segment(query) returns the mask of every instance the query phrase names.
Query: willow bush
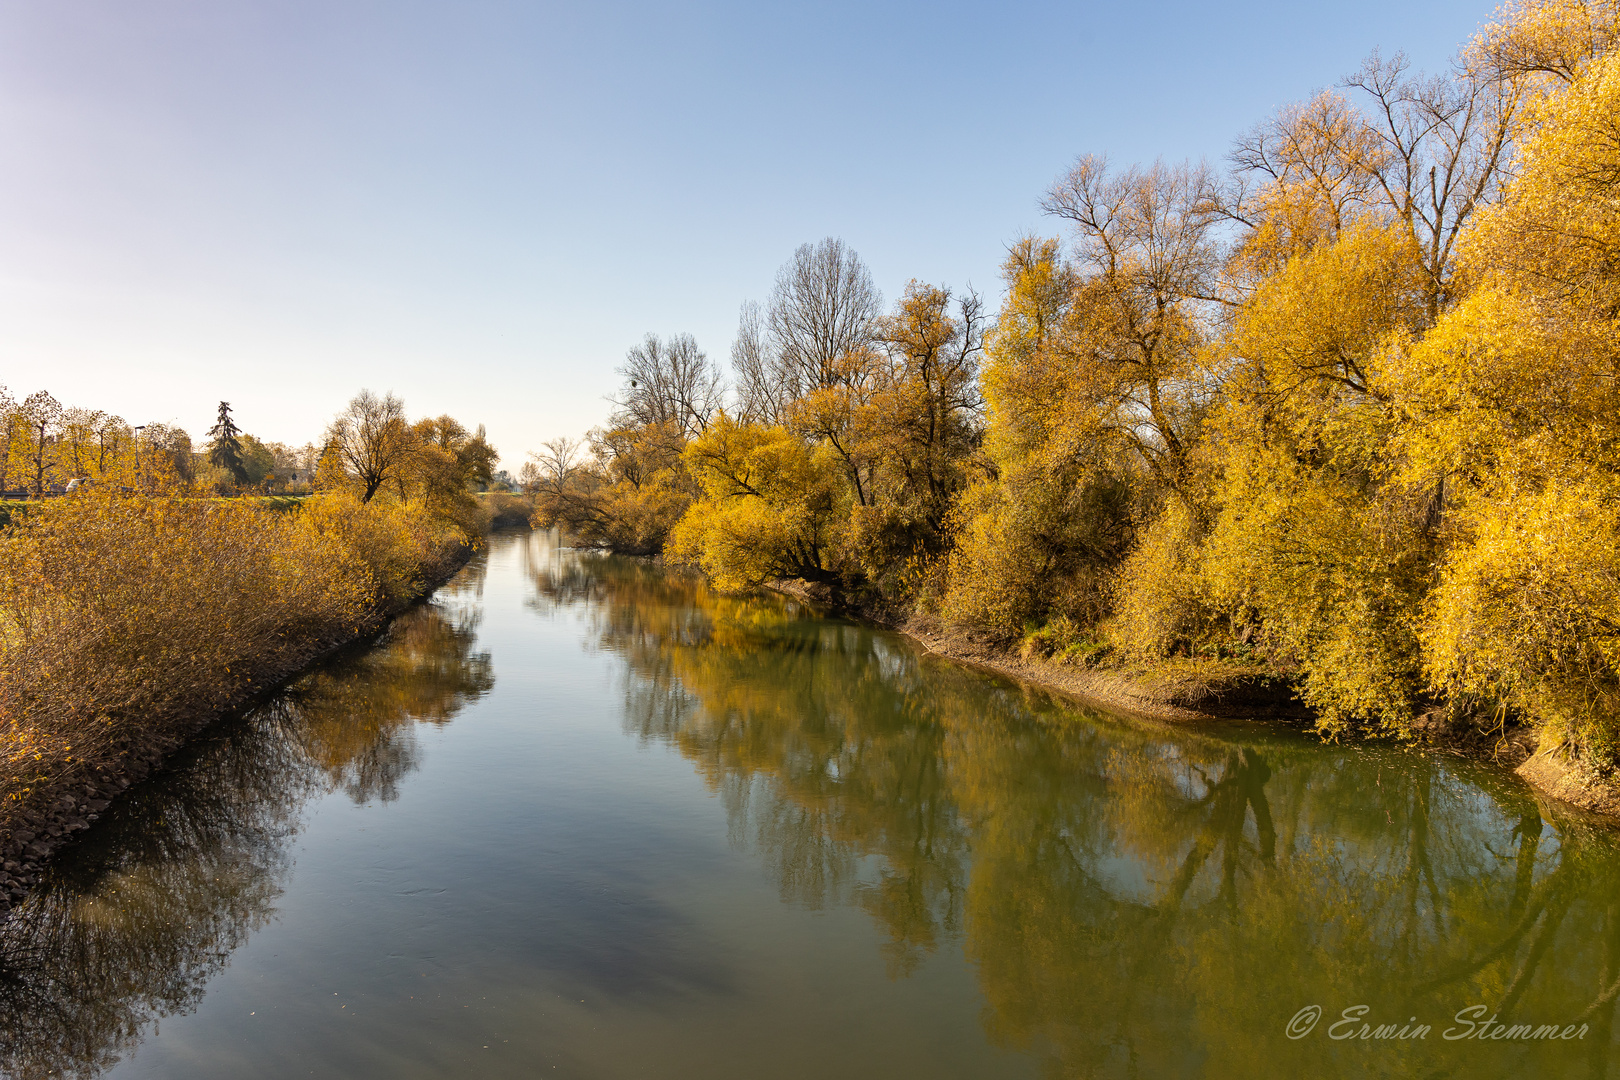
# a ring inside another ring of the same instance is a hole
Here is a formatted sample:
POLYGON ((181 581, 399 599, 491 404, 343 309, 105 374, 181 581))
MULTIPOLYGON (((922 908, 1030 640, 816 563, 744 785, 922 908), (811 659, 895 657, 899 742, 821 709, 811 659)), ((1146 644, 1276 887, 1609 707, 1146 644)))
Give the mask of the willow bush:
POLYGON ((0 739, 5 755, 0 795, 12 805, 65 779, 116 766, 121 755, 149 756, 171 749, 191 725, 295 670, 323 649, 356 635, 451 569, 469 538, 417 503, 364 503, 341 493, 311 498, 299 512, 281 512, 245 501, 98 493, 58 499, 0 532, 0 739))

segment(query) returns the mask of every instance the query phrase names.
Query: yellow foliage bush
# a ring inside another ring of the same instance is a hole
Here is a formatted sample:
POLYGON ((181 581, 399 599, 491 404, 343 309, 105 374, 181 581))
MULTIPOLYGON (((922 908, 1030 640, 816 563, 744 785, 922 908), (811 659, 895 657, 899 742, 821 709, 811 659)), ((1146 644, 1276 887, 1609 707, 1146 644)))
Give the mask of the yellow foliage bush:
POLYGON ((64 777, 116 765, 120 754, 144 755, 169 749, 184 727, 296 670, 316 652, 353 636, 453 566, 464 540, 418 506, 367 504, 339 494, 312 498, 297 512, 280 512, 243 500, 92 493, 56 499, 0 533, 0 720, 5 758, 0 795, 15 801, 64 777))
POLYGON ((1042 617, 1050 604, 1050 581, 1042 574, 1039 560, 1028 557, 1018 507, 999 486, 980 482, 964 493, 954 549, 947 558, 947 587, 941 603, 941 614, 952 623, 986 629, 1002 638, 1011 638, 1042 617))
MULTIPOLYGON (((364 504, 351 493, 337 492, 308 500, 297 518, 298 525, 334 543, 340 549, 350 553, 365 569, 380 602, 391 604, 410 599, 418 593, 424 581, 441 576, 446 549, 446 522, 420 502, 394 503, 379 499, 364 504)), ((452 534, 466 541, 460 522, 452 534)))
POLYGON ((1209 603, 1200 565, 1200 529, 1196 518, 1184 502, 1173 498, 1143 533, 1134 550, 1118 570, 1115 587, 1114 617, 1108 636, 1122 653, 1145 661, 1167 657, 1179 647, 1187 649, 1206 635, 1219 616, 1209 603))
POLYGON ((947 584, 940 612, 950 622, 983 630, 1008 641, 1056 615, 1089 626, 1108 611, 1110 576, 1132 539, 1131 488, 1125 478, 1107 469, 1065 470, 1066 483, 1034 464, 1010 470, 999 483, 981 482, 968 489, 959 506, 955 546, 947 560, 947 584))
POLYGON ((1418 502, 1402 499, 1400 489, 1366 484, 1357 474, 1308 468, 1283 450, 1256 448, 1228 463, 1219 513, 1204 547, 1203 568, 1211 604, 1238 622, 1252 620, 1262 625, 1270 642, 1299 664, 1302 674, 1301 698, 1318 713, 1320 729, 1337 735, 1360 723, 1389 732, 1404 732, 1414 714, 1421 683, 1416 633, 1417 614, 1431 578, 1431 555, 1418 502))
POLYGON ((1620 503, 1612 486, 1553 484, 1535 495, 1479 502, 1474 508, 1472 541, 1457 547, 1446 564, 1422 635, 1431 679, 1450 693, 1512 708, 1542 725, 1552 742, 1571 742, 1596 763, 1612 767, 1620 757, 1620 503))
POLYGON ((836 452, 827 443, 812 447, 782 427, 738 423, 721 414, 685 451, 686 465, 702 486, 703 497, 693 504, 671 533, 667 554, 674 561, 700 567, 725 591, 752 588, 772 579, 794 577, 813 582, 837 584, 851 565, 848 548, 850 497, 836 452))

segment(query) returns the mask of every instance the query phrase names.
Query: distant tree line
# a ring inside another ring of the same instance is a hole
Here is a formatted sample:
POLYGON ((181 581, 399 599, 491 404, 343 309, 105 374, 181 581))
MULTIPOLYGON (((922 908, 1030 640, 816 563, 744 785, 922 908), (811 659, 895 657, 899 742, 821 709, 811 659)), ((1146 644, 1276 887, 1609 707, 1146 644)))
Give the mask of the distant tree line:
POLYGON ((472 431, 448 415, 410 422, 398 397, 361 391, 331 423, 320 441, 296 449, 278 442, 265 442, 237 428, 230 402, 221 401, 206 443, 198 450, 184 428, 155 422, 137 426, 105 411, 63 407, 48 392, 38 391, 19 402, 0 385, 0 491, 19 491, 36 496, 60 491, 74 479, 136 490, 169 490, 177 485, 212 494, 310 492, 319 488, 351 490, 367 503, 386 487, 398 499, 423 498, 449 509, 492 483, 498 454, 487 442, 482 426, 472 431))
POLYGON ((227 402, 220 402, 219 418, 204 449, 197 450, 185 429, 172 424, 153 422, 138 426, 103 410, 63 406, 48 391, 37 391, 19 400, 0 384, 0 491, 19 491, 36 496, 63 489, 71 480, 90 480, 132 486, 166 477, 219 492, 247 491, 272 494, 296 487, 306 491, 320 454, 313 444, 295 448, 279 442, 263 441, 236 428, 227 402))

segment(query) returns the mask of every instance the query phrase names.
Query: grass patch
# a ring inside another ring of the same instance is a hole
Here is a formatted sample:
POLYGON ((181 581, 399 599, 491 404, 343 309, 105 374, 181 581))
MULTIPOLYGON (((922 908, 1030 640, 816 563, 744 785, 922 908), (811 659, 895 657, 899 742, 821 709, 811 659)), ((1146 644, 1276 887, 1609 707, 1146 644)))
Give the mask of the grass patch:
POLYGON ((18 500, 0 500, 0 527, 8 526, 28 513, 36 505, 30 502, 18 500))

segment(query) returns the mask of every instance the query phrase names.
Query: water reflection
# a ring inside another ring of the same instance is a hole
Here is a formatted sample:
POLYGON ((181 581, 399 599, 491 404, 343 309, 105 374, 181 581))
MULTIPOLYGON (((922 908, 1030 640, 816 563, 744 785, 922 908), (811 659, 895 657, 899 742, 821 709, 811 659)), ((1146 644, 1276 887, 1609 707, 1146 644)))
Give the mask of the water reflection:
MULTIPOLYGON (((529 1076, 535 1047, 560 1046, 583 1074, 637 1074, 609 1050, 648 1045, 645 1060, 717 1075, 767 1075, 798 1027, 848 1021, 823 998, 870 990, 836 947, 853 923, 871 925, 895 994, 858 998, 903 1019, 849 1027, 844 1062, 892 1073, 890 1054, 939 1010, 958 1035, 964 957, 979 993, 965 997, 987 1040, 1038 1060, 1050 1076, 1603 1076, 1609 1070, 1620 972, 1620 853, 1611 834, 1541 805, 1508 775, 1421 756, 1323 745, 1259 726, 1196 730, 1125 723, 921 654, 900 638, 813 616, 788 601, 725 598, 650 564, 582 556, 537 542, 502 550, 524 559, 525 602, 568 627, 492 614, 485 632, 530 669, 535 698, 513 697, 506 723, 457 724, 465 752, 458 787, 437 771, 432 810, 460 807, 447 864, 427 873, 386 858, 385 887, 354 889, 348 861, 325 883, 305 856, 295 905, 283 896, 304 805, 316 797, 404 803, 389 817, 318 818, 343 851, 415 849, 424 838, 402 781, 421 758, 421 723, 445 723, 493 684, 489 658, 479 651, 479 576, 397 624, 387 642, 325 669, 276 702, 195 746, 183 766, 135 792, 75 849, 0 936, 0 1071, 20 1077, 93 1074, 134 1046, 158 1018, 194 1009, 206 983, 279 905, 307 917, 306 950, 352 932, 362 941, 263 985, 247 951, 224 981, 280 1001, 282 1027, 246 1048, 239 1020, 215 1012, 213 1035, 155 1039, 147 1067, 282 1075, 316 1063, 348 1075, 455 1074, 438 1048, 472 1033, 533 1038, 503 1066, 529 1076), (1588 1024, 1587 1039, 1553 1044, 1449 1043, 1440 1034, 1472 1003, 1513 1021, 1588 1024), (304 971, 349 974, 369 962, 367 1021, 328 1020, 302 996, 304 971), (1425 1041, 1328 1040, 1338 1011, 1363 1003, 1373 1023, 1434 1025, 1425 1041), (804 928, 836 982, 760 1004, 809 947, 777 943, 804 928), (713 855, 704 829, 713 811, 683 761, 716 793, 740 857, 713 855), (627 737, 680 755, 604 753, 595 717, 621 717, 627 737), (757 1043, 719 1065, 703 1056, 745 1022, 757 1043), (1310 1003, 1328 1013, 1312 1036, 1290 1041, 1283 1027, 1310 1003), (497 1022, 449 995, 453 988, 512 1005, 497 1022), (491 768, 488 749, 535 730, 525 754, 491 768), (757 865, 781 897, 750 911, 757 865), (572 636, 580 624, 601 665, 576 665, 572 636), (857 912, 855 919, 798 919, 796 909, 857 912), (601 712, 597 670, 620 678, 601 712), (570 1027, 551 1011, 580 987, 570 1027), (447 999, 416 998, 431 972, 447 999), (346 919, 329 913, 334 896, 355 902, 346 919), (649 806, 676 811, 649 825, 649 806)), ((1009 1054, 983 1060, 1015 1073, 1029 1061, 1009 1054)), ((816 1041, 843 1043, 843 1028, 813 1027, 816 1041)))
POLYGON ((298 829, 300 809, 313 797, 339 789, 357 801, 394 799, 400 780, 417 765, 416 722, 445 723, 494 684, 490 658, 476 649, 478 567, 472 567, 434 601, 400 616, 379 646, 357 651, 302 679, 284 695, 199 739, 172 769, 128 792, 105 821, 57 859, 49 877, 0 929, 0 1074, 20 1078, 96 1075, 134 1047, 154 1020, 194 1009, 208 980, 226 965, 233 950, 270 919, 290 868, 290 841, 298 829))
POLYGON ((1041 1057, 1050 1076, 1461 1075, 1607 1076, 1614 1054, 1613 1015, 1620 984, 1620 849, 1612 832, 1539 805, 1528 788, 1500 772, 1398 751, 1324 746, 1286 732, 1236 725, 1217 734, 1120 722, 920 654, 896 637, 807 616, 788 601, 727 598, 647 564, 543 548, 528 565, 535 608, 586 610, 593 647, 623 656, 626 725, 633 736, 675 746, 724 800, 734 840, 757 851, 786 901, 809 907, 854 903, 877 920, 891 976, 903 978, 948 942, 972 960, 985 1001, 983 1024, 992 1041, 1041 1057), (1446 1041, 1457 1011, 1476 1004, 1506 1023, 1587 1024, 1584 1040, 1533 1043, 1446 1041), (1423 1040, 1329 1039, 1329 1025, 1350 1006, 1366 1005, 1371 1026, 1433 1025, 1423 1040), (1328 1014, 1310 1037, 1286 1038, 1289 1017, 1315 1003, 1328 1014))

